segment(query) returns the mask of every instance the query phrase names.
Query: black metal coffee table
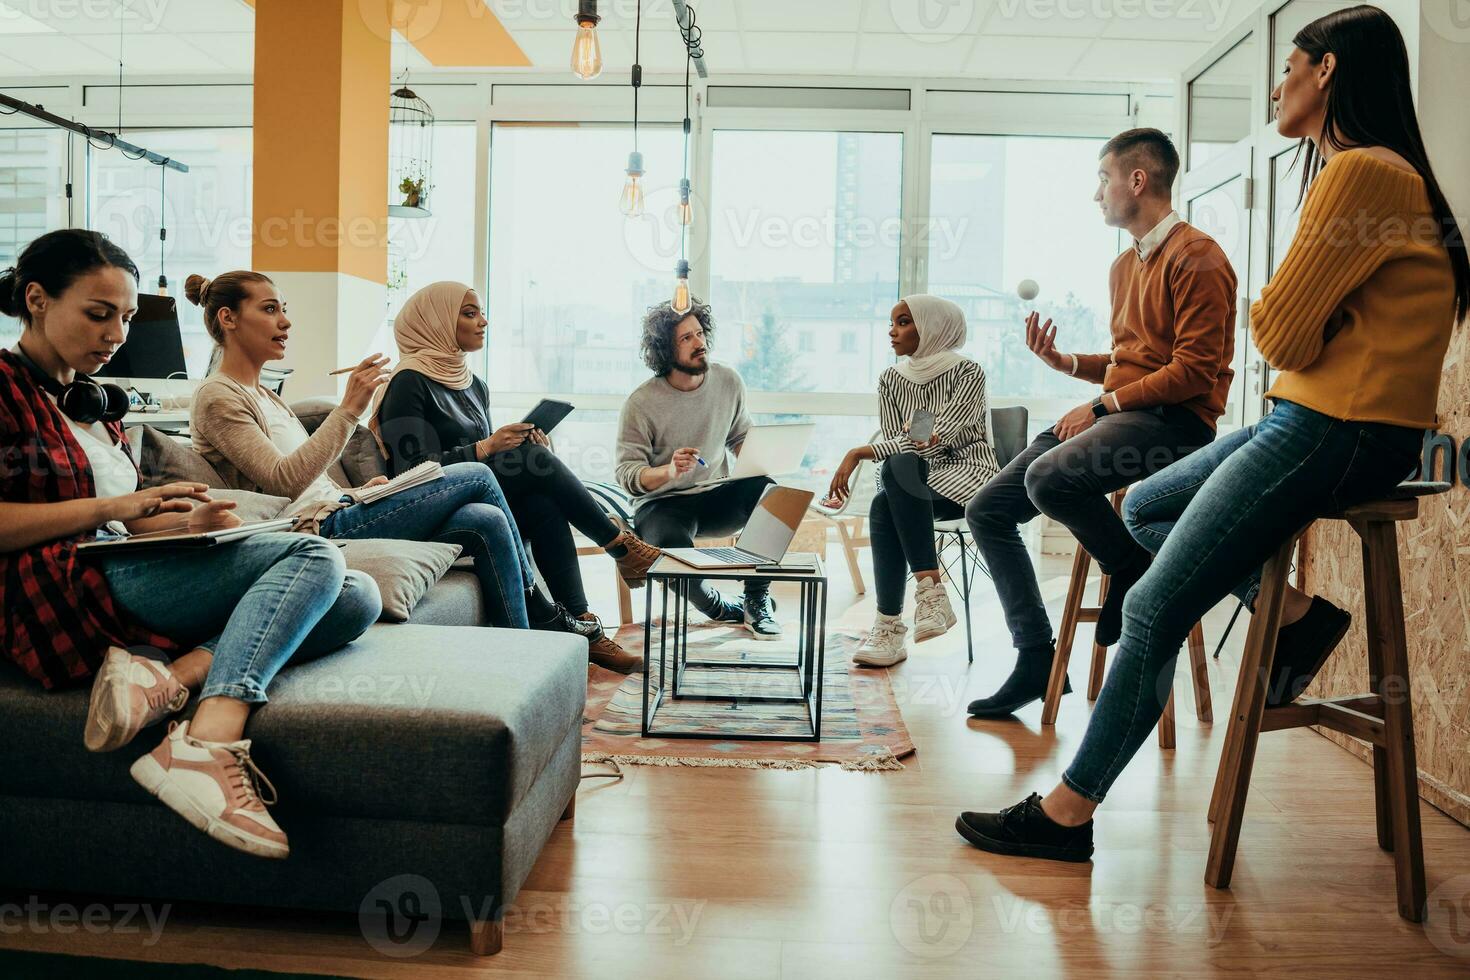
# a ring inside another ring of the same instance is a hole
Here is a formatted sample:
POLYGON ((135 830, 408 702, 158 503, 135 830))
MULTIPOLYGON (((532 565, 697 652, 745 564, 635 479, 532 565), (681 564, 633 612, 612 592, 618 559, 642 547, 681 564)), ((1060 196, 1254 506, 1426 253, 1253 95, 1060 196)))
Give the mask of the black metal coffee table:
POLYGON ((787 560, 793 566, 766 573, 747 569, 699 570, 664 555, 647 573, 642 724, 643 737, 725 739, 748 741, 820 741, 827 596, 828 583, 823 564, 817 555, 790 555, 787 560), (775 646, 778 641, 748 640, 755 656, 736 660, 690 659, 688 644, 691 585, 698 580, 739 582, 754 579, 798 584, 800 593, 797 623, 784 625, 797 630, 794 659, 789 648, 762 655, 761 647, 775 646), (787 703, 804 705, 808 730, 798 735, 757 730, 709 732, 683 731, 671 726, 656 727, 659 710, 673 701, 689 700, 730 704, 787 703), (728 669, 743 676, 750 671, 750 679, 733 689, 721 686, 709 676, 712 671, 728 669), (661 617, 654 624, 654 589, 661 591, 661 617))

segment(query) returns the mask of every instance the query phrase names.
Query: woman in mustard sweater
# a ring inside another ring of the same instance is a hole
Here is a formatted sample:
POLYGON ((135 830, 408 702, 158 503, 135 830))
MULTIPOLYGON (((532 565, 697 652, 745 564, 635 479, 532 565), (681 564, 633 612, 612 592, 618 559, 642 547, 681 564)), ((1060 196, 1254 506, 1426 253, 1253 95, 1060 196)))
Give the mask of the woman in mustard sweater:
MULTIPOLYGON (((1123 637, 1081 745, 1057 788, 996 813, 963 812, 955 826, 969 842, 989 852, 1085 862, 1093 852, 1091 815, 1161 717, 1177 655, 1191 625, 1230 592, 1251 603, 1263 563, 1281 543, 1323 512, 1382 496, 1415 470, 1425 428, 1435 426, 1438 387, 1451 332, 1470 307, 1470 263, 1456 222, 1431 170, 1410 96, 1408 55, 1392 19, 1374 6, 1357 6, 1321 17, 1298 32, 1282 80, 1273 93, 1279 133, 1301 139, 1306 159, 1302 219, 1285 260, 1250 311, 1253 342, 1280 376, 1270 391, 1274 410, 1256 424, 1228 435, 1137 485, 1125 500, 1125 519, 1135 537, 1158 556, 1125 599, 1123 637)), ((1291 701, 1309 682, 1348 628, 1348 615, 1322 600, 1295 593, 1287 597, 1267 703, 1291 701)))

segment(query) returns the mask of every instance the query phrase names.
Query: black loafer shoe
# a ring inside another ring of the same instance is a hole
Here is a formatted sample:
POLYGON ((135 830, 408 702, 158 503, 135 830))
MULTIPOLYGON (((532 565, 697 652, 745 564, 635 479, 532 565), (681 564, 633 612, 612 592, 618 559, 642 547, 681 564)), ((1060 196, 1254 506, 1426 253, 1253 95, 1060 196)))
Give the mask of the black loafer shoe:
POLYGON ((1090 861, 1094 851, 1091 820, 1077 827, 1065 827, 1051 820, 1041 808, 1041 795, 1034 793, 1021 803, 994 813, 968 811, 961 813, 956 822, 957 832, 974 846, 985 851, 998 854, 1078 863, 1090 861))
MULTIPOLYGON (((1010 715, 1033 702, 1044 698, 1052 661, 1052 651, 1048 650, 1030 653, 1020 653, 1016 667, 1008 678, 991 697, 973 700, 966 709, 972 717, 983 719, 1004 717, 1010 715)), ((1070 678, 1064 684, 1063 694, 1071 694, 1070 678)))
POLYGON ((1351 624, 1351 615, 1319 596, 1315 596, 1307 613, 1299 620, 1279 629, 1270 686, 1267 693, 1267 705, 1272 707, 1293 702, 1317 675, 1334 649, 1339 645, 1351 624))
POLYGON ((1095 643, 1110 648, 1120 640, 1122 627, 1122 608, 1127 593, 1150 567, 1151 557, 1140 547, 1134 561, 1124 568, 1111 575, 1107 593, 1099 612, 1094 632, 1095 643))

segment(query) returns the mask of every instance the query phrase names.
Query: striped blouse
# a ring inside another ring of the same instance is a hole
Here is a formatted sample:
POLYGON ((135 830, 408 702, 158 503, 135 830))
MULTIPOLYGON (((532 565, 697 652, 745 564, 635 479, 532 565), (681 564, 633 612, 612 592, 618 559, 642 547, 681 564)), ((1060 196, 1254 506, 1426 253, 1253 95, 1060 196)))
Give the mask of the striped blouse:
POLYGON ((878 462, 897 452, 915 452, 929 462, 928 486, 938 494, 963 506, 1000 469, 990 442, 984 369, 976 361, 966 359, 945 373, 923 384, 913 383, 891 366, 879 378, 880 437, 871 444, 878 462), (938 445, 919 450, 902 429, 917 409, 926 409, 934 413, 938 445))

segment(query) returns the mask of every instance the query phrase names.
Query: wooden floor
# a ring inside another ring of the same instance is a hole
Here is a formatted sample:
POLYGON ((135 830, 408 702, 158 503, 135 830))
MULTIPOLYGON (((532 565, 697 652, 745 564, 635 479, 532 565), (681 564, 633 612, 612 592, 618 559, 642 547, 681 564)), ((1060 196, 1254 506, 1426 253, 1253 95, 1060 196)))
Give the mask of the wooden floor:
MULTIPOLYGON (((1422 806, 1431 923, 1416 927, 1396 916, 1391 859, 1375 843, 1370 770, 1343 750, 1307 730, 1263 736, 1232 889, 1218 892, 1203 884, 1208 838, 1205 810, 1228 716, 1245 617, 1210 672, 1218 724, 1199 727, 1186 679, 1179 676, 1178 749, 1162 754, 1151 740, 1124 774, 1096 819, 1097 856, 1087 865, 996 858, 970 848, 952 829, 958 811, 1007 805, 1053 785, 1078 744, 1087 720, 1085 641, 1073 659, 1073 695, 1066 697, 1055 732, 1041 729, 1037 704, 1011 722, 969 722, 964 705, 994 690, 1013 660, 989 583, 975 590, 976 664, 965 667, 963 628, 921 646, 892 676, 917 752, 901 773, 627 768, 622 780, 584 779, 574 821, 556 829, 508 919, 505 950, 491 959, 471 956, 463 927, 447 923, 434 949, 411 959, 389 959, 375 952, 358 933, 355 917, 178 909, 155 946, 143 935, 48 935, 0 930, 0 947, 367 977, 791 977, 890 977, 1251 975, 1255 976, 1470 976, 1470 833, 1427 805, 1422 806)), ((833 571, 831 622, 864 628, 872 614, 872 596, 856 597, 839 560, 833 571)), ((1047 559, 1044 584, 1055 622, 1068 561, 1047 559)), ((1205 622, 1211 652, 1231 609, 1222 605, 1205 622)), ((593 590, 610 584, 605 560, 588 560, 593 590)), ((594 608, 611 616, 615 607, 610 589, 595 595, 594 608)))

